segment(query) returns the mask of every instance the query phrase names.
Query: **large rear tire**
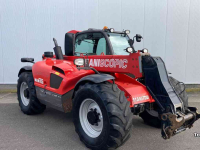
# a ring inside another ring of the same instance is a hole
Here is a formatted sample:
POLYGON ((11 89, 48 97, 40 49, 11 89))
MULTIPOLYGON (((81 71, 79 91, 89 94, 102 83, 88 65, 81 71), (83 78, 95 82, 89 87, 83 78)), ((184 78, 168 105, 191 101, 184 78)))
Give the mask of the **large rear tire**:
POLYGON ((17 88, 17 92, 19 104, 20 107, 22 112, 25 114, 30 115, 39 114, 43 112, 46 108, 46 106, 40 103, 36 96, 36 91, 35 89, 33 76, 31 72, 24 72, 20 74, 18 81, 17 88))
POLYGON ((187 94, 185 90, 185 85, 181 82, 180 82, 174 78, 170 76, 169 79, 169 80, 171 84, 174 88, 177 94, 178 94, 182 101, 185 107, 188 107, 188 98, 187 94))
MULTIPOLYGON (((156 109, 154 110, 150 110, 152 111, 146 110, 139 115, 143 120, 145 123, 151 126, 159 128, 161 127, 161 121, 159 117, 158 118, 158 113, 156 109)), ((170 76, 169 75, 169 80, 171 84, 174 88, 175 92, 178 94, 182 101, 185 107, 188 107, 188 97, 183 84, 174 78, 170 76)), ((157 108, 156 106, 155 108, 157 108)))
POLYGON ((123 92, 118 88, 116 84, 112 84, 108 82, 96 84, 92 83, 87 83, 83 85, 79 86, 79 88, 76 92, 73 101, 73 117, 75 129, 79 136, 81 141, 89 148, 93 150, 101 150, 114 149, 122 145, 130 137, 130 133, 132 125, 133 116, 130 109, 130 102, 126 98, 123 92))
POLYGON ((145 111, 139 114, 139 116, 143 119, 144 123, 145 123, 153 127, 160 128, 161 126, 161 121, 159 117, 158 116, 158 112, 155 110, 145 110, 145 111))

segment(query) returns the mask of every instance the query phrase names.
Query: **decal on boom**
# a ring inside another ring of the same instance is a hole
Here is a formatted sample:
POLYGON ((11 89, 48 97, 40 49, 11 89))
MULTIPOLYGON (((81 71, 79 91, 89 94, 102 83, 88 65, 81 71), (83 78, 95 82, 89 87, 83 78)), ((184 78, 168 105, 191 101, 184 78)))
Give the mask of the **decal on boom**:
POLYGON ((124 69, 128 67, 127 66, 128 60, 126 59, 90 59, 90 61, 89 66, 92 67, 103 67, 114 68, 118 68, 116 67, 124 69))

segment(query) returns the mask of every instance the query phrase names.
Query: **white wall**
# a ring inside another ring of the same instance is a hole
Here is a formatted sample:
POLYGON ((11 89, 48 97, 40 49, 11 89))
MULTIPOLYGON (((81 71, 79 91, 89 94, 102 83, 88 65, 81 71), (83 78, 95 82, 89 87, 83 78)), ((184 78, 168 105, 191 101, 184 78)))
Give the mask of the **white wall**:
POLYGON ((20 57, 34 57, 36 61, 41 60, 41 57, 44 51, 52 51, 53 45, 52 37, 55 37, 60 45, 64 48, 64 34, 68 31, 73 29, 80 30, 85 30, 89 28, 98 28, 102 29, 105 26, 112 27, 116 30, 129 29, 131 30, 131 37, 137 33, 143 35, 144 39, 141 43, 136 43, 135 45, 136 49, 148 48, 152 55, 162 57, 166 63, 167 69, 172 73, 174 77, 186 83, 200 84, 200 0, 17 0, 0 0, 0 84, 5 84, 16 83, 17 79, 17 74, 21 66, 27 65, 20 62, 20 57))

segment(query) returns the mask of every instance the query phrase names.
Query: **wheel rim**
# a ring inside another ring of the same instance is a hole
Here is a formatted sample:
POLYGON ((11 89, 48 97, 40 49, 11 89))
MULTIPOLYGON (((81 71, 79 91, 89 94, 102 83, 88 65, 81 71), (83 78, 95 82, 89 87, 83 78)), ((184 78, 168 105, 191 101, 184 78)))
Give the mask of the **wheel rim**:
POLYGON ((85 99, 82 103, 79 110, 79 117, 81 125, 86 134, 91 137, 94 138, 98 137, 101 133, 103 129, 103 118, 101 110, 98 104, 92 99, 85 99), (99 118, 92 118, 92 116, 95 116, 99 118), (97 121, 95 123, 95 120, 99 120, 97 121))
POLYGON ((23 105, 28 106, 28 105, 30 101, 28 94, 29 93, 25 93, 28 92, 28 86, 26 82, 23 82, 20 87, 20 92, 21 100, 23 104, 23 105))

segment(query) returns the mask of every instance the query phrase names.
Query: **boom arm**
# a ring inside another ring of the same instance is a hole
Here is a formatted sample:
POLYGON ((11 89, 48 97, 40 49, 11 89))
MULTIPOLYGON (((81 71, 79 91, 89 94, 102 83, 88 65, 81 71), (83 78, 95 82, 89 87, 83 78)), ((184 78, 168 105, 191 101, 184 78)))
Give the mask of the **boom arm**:
MULTIPOLYGON (((129 55, 96 55, 88 56, 89 62, 89 66, 94 68, 98 71, 100 72, 117 73, 127 73, 131 74, 135 76, 135 78, 139 78, 143 76, 142 73, 141 55, 138 51, 137 53, 132 53, 129 55)), ((64 56, 64 59, 72 61, 74 61, 75 58, 81 58, 77 56, 72 56, 68 57, 64 56)), ((84 55, 85 59, 87 59, 86 55, 85 57, 84 55)))

